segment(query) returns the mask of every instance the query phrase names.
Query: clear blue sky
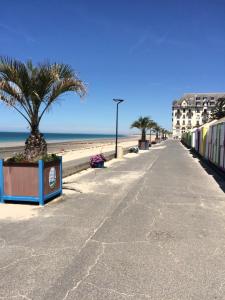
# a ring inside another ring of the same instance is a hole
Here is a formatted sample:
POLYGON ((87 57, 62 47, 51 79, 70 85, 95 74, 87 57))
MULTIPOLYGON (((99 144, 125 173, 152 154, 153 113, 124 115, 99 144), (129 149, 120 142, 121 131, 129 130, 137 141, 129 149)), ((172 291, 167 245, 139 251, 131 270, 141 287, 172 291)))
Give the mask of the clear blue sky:
MULTIPOLYGON (((170 129, 171 125, 171 102, 186 92, 210 92, 225 91, 225 0, 141 0, 137 1, 125 0, 103 1, 93 0, 75 0, 6 1, 0 0, 1 13, 0 26, 0 54, 14 57, 23 60, 32 59, 35 63, 46 59, 71 64, 81 77, 88 85, 88 95, 82 103, 78 97, 69 95, 51 110, 43 120, 41 128, 43 131, 58 132, 96 132, 109 133, 114 132, 115 116, 115 106, 111 99, 117 97, 126 99, 126 102, 120 105, 120 131, 125 133, 130 132, 129 127, 131 122, 141 115, 149 115, 163 126, 170 129)), ((26 123, 16 113, 0 105, 0 130, 26 130, 26 123)))

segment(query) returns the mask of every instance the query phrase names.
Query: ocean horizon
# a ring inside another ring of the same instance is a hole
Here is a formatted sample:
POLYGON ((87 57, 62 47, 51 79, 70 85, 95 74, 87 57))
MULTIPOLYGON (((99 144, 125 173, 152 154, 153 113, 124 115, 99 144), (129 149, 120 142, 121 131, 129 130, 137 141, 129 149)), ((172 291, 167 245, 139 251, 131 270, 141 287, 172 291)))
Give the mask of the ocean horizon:
MULTIPOLYGON (((79 133, 43 133, 44 136, 47 142, 56 141, 68 141, 85 140, 106 139, 111 138, 115 138, 115 134, 99 134, 79 133)), ((7 132, 3 131, 5 132, 0 132, 0 143, 20 142, 24 142, 27 138, 29 136, 29 132, 7 132)), ((117 135, 120 137, 126 137, 126 135, 117 135)))

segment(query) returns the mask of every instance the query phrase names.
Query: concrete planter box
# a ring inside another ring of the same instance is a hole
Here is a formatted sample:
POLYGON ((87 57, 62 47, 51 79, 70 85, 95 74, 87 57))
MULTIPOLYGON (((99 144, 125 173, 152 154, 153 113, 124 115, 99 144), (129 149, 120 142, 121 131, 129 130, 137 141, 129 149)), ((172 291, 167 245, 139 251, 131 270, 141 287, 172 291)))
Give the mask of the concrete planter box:
POLYGON ((45 201, 56 197, 62 194, 62 161, 61 157, 58 161, 48 162, 45 163, 42 159, 37 163, 8 163, 3 161, 5 160, 0 160, 0 202, 3 203, 6 201, 13 201, 30 202, 39 203, 39 205, 44 205, 45 201))
POLYGON ((140 140, 138 142, 138 148, 141 150, 149 150, 149 141, 148 140, 144 141, 140 140))

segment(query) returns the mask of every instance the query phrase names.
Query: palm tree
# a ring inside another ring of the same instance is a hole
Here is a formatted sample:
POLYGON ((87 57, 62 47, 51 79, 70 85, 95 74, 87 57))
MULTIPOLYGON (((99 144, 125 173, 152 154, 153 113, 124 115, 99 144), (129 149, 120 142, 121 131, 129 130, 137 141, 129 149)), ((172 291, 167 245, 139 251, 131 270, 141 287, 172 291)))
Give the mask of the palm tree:
POLYGON ((153 130, 156 125, 156 121, 155 123, 151 118, 149 121, 148 128, 150 130, 149 134, 151 135, 149 135, 150 141, 151 144, 151 140, 152 128, 153 130))
POLYGON ((211 120, 223 118, 221 117, 225 117, 225 98, 219 98, 216 103, 216 105, 213 111, 212 112, 211 116, 211 120))
POLYGON ((162 138, 164 141, 166 133, 166 129, 162 128, 161 129, 162 138))
POLYGON ((25 143, 24 155, 27 160, 32 160, 47 154, 47 145, 43 136, 39 131, 40 122, 43 116, 59 98, 63 94, 69 92, 74 92, 83 97, 86 93, 86 88, 84 84, 77 76, 69 65, 53 63, 54 64, 44 63, 36 65, 35 67, 31 61, 24 63, 20 61, 6 57, 0 57, 0 100, 10 107, 16 110, 28 122, 30 129, 30 134, 25 143))
POLYGON ((171 133, 167 130, 165 130, 164 134, 165 132, 165 139, 167 139, 167 136, 171 133))
POLYGON ((156 122, 156 124, 153 129, 154 129, 154 130, 156 134, 156 140, 160 139, 159 138, 159 136, 161 129, 161 128, 156 122))
POLYGON ((135 121, 131 124, 131 128, 137 128, 141 130, 141 135, 142 133, 141 140, 142 141, 146 141, 146 132, 148 128, 150 119, 148 118, 150 117, 139 117, 139 119, 135 121))

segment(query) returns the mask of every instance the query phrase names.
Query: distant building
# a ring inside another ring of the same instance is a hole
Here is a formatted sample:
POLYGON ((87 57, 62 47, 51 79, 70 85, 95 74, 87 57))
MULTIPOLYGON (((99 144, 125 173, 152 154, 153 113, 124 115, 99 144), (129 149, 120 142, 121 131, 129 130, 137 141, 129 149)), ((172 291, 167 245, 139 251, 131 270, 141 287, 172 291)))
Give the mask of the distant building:
POLYGON ((172 108, 172 121, 173 137, 177 138, 181 138, 182 133, 192 128, 200 126, 208 121, 210 116, 211 112, 214 108, 218 99, 218 98, 225 97, 225 93, 189 93, 185 94, 178 100, 173 101, 172 108))

